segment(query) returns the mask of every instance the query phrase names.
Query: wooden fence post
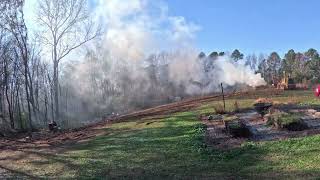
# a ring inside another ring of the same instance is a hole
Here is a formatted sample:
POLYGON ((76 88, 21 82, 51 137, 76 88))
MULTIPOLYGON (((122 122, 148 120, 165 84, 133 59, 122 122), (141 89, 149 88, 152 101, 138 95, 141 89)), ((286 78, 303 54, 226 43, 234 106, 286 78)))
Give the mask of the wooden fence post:
POLYGON ((223 83, 221 83, 221 87, 223 100, 224 108, 224 113, 226 111, 225 100, 224 91, 223 87, 223 83))

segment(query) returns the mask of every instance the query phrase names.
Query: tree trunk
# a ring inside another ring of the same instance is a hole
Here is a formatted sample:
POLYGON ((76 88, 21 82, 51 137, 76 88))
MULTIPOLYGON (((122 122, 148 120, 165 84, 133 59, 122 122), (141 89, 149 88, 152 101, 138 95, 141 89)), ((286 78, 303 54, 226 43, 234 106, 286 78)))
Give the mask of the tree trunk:
POLYGON ((12 96, 10 92, 10 96, 8 90, 9 92, 10 84, 8 78, 9 78, 8 65, 6 62, 4 65, 4 78, 5 90, 5 94, 8 106, 9 116, 11 130, 12 128, 13 130, 15 126, 14 123, 13 115, 12 102, 10 97, 12 96))
POLYGON ((48 120, 48 96, 46 91, 45 93, 45 98, 44 96, 45 100, 44 98, 45 108, 45 118, 46 124, 49 123, 48 120))
POLYGON ((26 66, 25 68, 25 88, 27 101, 28 113, 29 127, 29 131, 32 131, 33 128, 32 123, 31 108, 30 103, 29 99, 30 101, 28 86, 28 77, 27 72, 28 70, 26 66))
MULTIPOLYGON (((54 112, 55 114, 54 109, 54 96, 53 98, 54 94, 53 96, 54 91, 53 93, 53 87, 52 83, 50 83, 50 95, 51 109, 51 121, 55 121, 55 117, 54 112)), ((49 81, 51 82, 51 80, 49 81)))
MULTIPOLYGON (((3 111, 4 113, 3 108, 3 99, 4 95, 3 86, 2 84, 0 87, 0 115, 2 115, 4 114, 3 111)), ((0 75, 0 79, 2 82, 2 78, 0 75)))
POLYGON ((28 67, 28 76, 29 80, 28 84, 29 90, 29 101, 32 106, 32 110, 34 117, 34 119, 37 123, 38 119, 38 112, 37 114, 38 109, 35 104, 34 98, 34 94, 32 93, 34 92, 32 79, 31 76, 31 75, 28 67))
POLYGON ((54 75, 53 79, 54 89, 54 94, 55 110, 55 117, 56 121, 59 121, 60 120, 59 107, 59 88, 58 71, 58 62, 56 61, 54 61, 54 75))
MULTIPOLYGON (((27 55, 22 54, 23 59, 24 63, 24 72, 25 86, 26 96, 28 111, 29 128, 29 132, 31 132, 33 129, 32 121, 31 110, 30 100, 29 89, 29 80, 28 76, 29 72, 28 65, 28 59, 27 55)), ((26 49, 25 47, 25 51, 27 51, 26 49)), ((27 54, 27 52, 24 53, 27 54)))
POLYGON ((8 87, 6 87, 6 91, 4 92, 6 92, 6 96, 8 107, 9 114, 10 124, 11 129, 14 129, 15 127, 13 116, 12 103, 10 100, 10 96, 8 92, 8 87))
POLYGON ((20 86, 18 85, 16 89, 16 97, 18 112, 20 125, 20 129, 24 130, 24 126, 22 118, 21 108, 20 105, 21 107, 20 103, 20 99, 19 95, 20 97, 19 92, 20 86))

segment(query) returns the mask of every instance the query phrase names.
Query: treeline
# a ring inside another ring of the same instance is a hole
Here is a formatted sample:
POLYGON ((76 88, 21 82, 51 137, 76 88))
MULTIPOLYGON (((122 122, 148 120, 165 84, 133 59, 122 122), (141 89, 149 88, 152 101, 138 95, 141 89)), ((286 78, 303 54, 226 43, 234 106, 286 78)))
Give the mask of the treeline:
POLYGON ((28 45, 28 34, 24 19, 23 8, 23 1, 17 1, 5 0, 0 2, 0 55, 1 59, 0 64, 1 69, 0 74, 0 111, 2 120, 0 128, 5 129, 11 128, 12 129, 31 129, 34 127, 32 121, 32 112, 34 117, 35 117, 40 108, 39 102, 37 99, 41 90, 37 87, 42 79, 40 71, 46 71, 45 64, 41 64, 37 56, 33 52, 32 46, 28 45))
POLYGON ((94 30, 87 8, 88 3, 84 0, 47 0, 39 1, 37 5, 37 21, 33 24, 40 29, 31 39, 25 22, 23 9, 25 0, 2 0, 0 3, 0 109, 0 133, 13 130, 31 131, 40 127, 46 127, 49 122, 56 121, 61 123, 68 111, 60 111, 61 104, 59 100, 64 98, 69 95, 64 93, 64 89, 59 81, 60 71, 59 65, 69 53, 96 37, 99 32, 94 30), (39 55, 47 50, 49 61, 39 55))
MULTIPOLYGON (((305 52, 297 52, 292 49, 285 53, 284 57, 281 57, 277 52, 273 52, 269 55, 263 54, 258 55, 254 54, 245 55, 237 49, 232 52, 233 53, 217 52, 215 51, 209 54, 209 62, 218 59, 219 56, 228 55, 235 62, 239 61, 243 61, 245 65, 249 67, 257 73, 261 73, 262 76, 269 85, 273 84, 275 85, 283 78, 284 74, 288 75, 298 83, 302 83, 304 80, 308 81, 312 83, 320 83, 320 59, 318 51, 315 49, 311 48, 305 52)), ((202 51, 199 55, 199 58, 207 57, 202 51)))
POLYGON ((270 84, 276 84, 283 76, 285 72, 287 74, 298 83, 302 83, 304 80, 309 81, 313 83, 319 83, 320 79, 320 62, 319 53, 314 49, 312 48, 305 52, 296 52, 292 49, 287 52, 282 59, 278 54, 279 53, 274 52, 269 55, 267 59, 265 59, 259 64, 258 68, 258 72, 262 73, 262 74, 266 81, 270 84))

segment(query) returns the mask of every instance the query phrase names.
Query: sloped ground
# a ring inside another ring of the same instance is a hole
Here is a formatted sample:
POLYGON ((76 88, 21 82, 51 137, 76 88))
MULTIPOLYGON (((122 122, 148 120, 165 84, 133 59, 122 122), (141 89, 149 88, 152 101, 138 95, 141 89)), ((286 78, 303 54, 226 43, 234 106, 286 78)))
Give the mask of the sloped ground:
MULTIPOLYGON (((155 116, 168 115, 178 112, 183 112, 191 110, 196 108, 208 103, 213 102, 221 101, 221 94, 215 94, 213 95, 205 96, 203 97, 191 98, 181 101, 169 104, 159 106, 123 115, 108 118, 98 123, 90 125, 86 127, 70 130, 63 131, 58 133, 51 133, 47 131, 36 132, 31 135, 27 134, 15 134, 11 137, 6 139, 0 138, 0 150, 9 147, 15 147, 46 146, 53 146, 65 144, 73 144, 79 141, 85 140, 100 135, 104 133, 101 129, 107 125, 114 123, 121 122, 134 121, 138 120, 142 118, 146 118, 155 116)), ((224 96, 227 98, 241 98, 244 96, 248 97, 250 96, 257 97, 260 95, 267 95, 276 96, 281 95, 282 91, 274 89, 264 90, 248 92, 238 92, 228 93, 224 96)))
MULTIPOLYGON (((273 141, 260 143, 246 142, 233 150, 217 150, 203 146, 203 142, 205 131, 198 118, 199 114, 213 112, 211 107, 219 103, 213 99, 199 103, 192 108, 175 113, 168 109, 160 113, 155 109, 150 111, 157 113, 143 115, 143 112, 131 119, 129 117, 117 120, 125 122, 102 124, 86 128, 94 128, 98 129, 97 137, 87 137, 80 140, 75 139, 73 142, 53 144, 31 142, 24 146, 19 146, 23 142, 8 146, 0 151, 0 178, 19 177, 32 179, 49 178, 64 179, 62 178, 105 179, 119 178, 124 179, 234 179, 255 179, 259 178, 264 179, 274 178, 279 179, 313 179, 320 176, 320 136, 316 136, 280 141, 273 141)), ((273 99, 283 102, 293 101, 298 104, 320 104, 318 100, 313 99, 312 92, 287 92, 283 94, 274 94, 273 99)), ((242 108, 250 108, 256 96, 262 96, 258 94, 241 95, 227 98, 227 109, 232 108, 233 101, 237 100, 242 108)), ((59 136, 64 137, 67 133, 59 136)), ((85 132, 83 129, 78 132, 85 132)))

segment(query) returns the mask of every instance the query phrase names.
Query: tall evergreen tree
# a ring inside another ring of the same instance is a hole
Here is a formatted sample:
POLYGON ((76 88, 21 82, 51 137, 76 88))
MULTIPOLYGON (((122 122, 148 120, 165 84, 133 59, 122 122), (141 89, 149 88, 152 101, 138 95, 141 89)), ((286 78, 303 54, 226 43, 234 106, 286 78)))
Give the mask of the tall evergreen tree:
POLYGON ((237 62, 239 60, 243 59, 244 57, 244 55, 237 49, 236 49, 232 52, 231 57, 232 59, 237 62))

